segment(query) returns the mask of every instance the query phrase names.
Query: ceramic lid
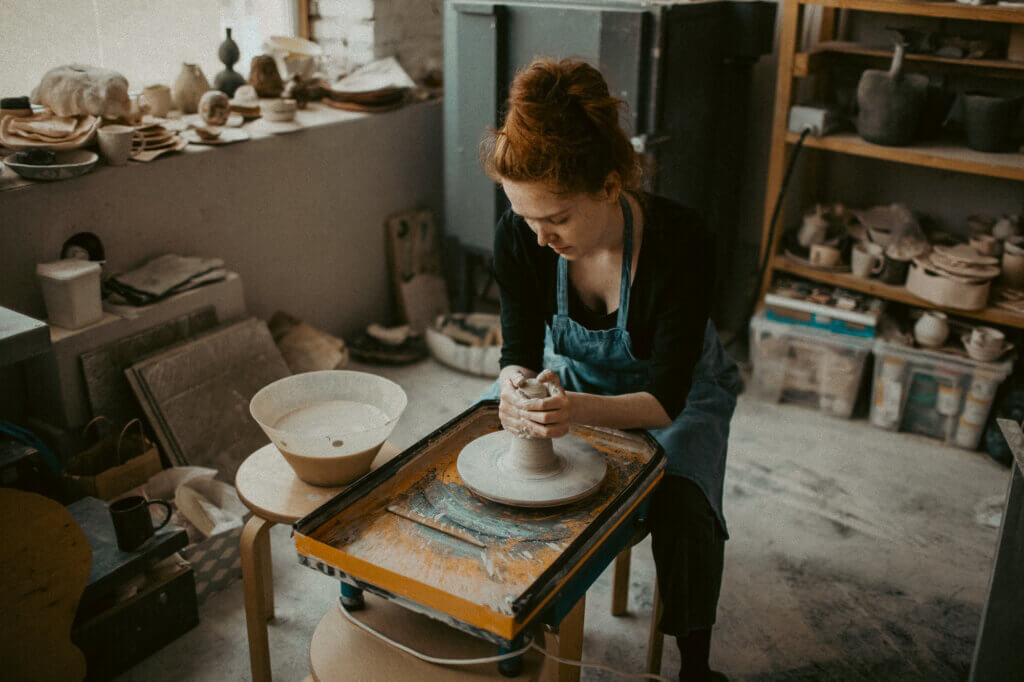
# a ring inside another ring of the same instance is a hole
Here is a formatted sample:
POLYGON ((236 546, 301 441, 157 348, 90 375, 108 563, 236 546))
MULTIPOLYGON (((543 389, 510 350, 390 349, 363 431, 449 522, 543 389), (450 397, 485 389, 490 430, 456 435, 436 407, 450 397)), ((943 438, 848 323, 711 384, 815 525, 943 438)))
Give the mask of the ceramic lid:
POLYGON ((961 244, 952 247, 940 245, 934 246, 934 251, 943 257, 961 262, 965 264, 980 265, 996 265, 1000 262, 998 258, 983 255, 971 246, 966 244, 961 244))
POLYGON ((38 275, 58 280, 71 280, 91 273, 100 271, 101 267, 99 262, 75 259, 65 259, 47 263, 41 263, 36 265, 36 271, 38 275))

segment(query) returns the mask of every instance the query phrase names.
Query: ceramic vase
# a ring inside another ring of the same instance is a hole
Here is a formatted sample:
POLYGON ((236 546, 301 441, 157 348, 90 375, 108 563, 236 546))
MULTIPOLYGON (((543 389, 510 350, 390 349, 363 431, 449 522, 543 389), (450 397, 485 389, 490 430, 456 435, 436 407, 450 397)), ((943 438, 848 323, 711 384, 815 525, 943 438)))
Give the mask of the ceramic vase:
POLYGON ((944 313, 936 311, 926 311, 914 326, 914 337, 920 345, 926 347, 939 347, 944 343, 950 333, 947 317, 944 313))
POLYGON ((182 68, 172 87, 172 93, 175 104, 183 113, 189 114, 197 112, 200 99, 210 88, 209 82, 199 66, 195 64, 183 63, 182 68))
POLYGON ((896 43, 892 62, 889 71, 868 69, 863 72, 857 87, 857 111, 856 126, 858 134, 866 140, 876 144, 891 146, 904 146, 912 143, 917 135, 922 113, 926 103, 929 79, 921 74, 903 74, 903 63, 906 44, 896 43))
POLYGON ((284 86, 274 58, 268 55, 262 55, 253 58, 251 62, 249 82, 255 89, 260 98, 275 98, 280 96, 284 86))
POLYGON ((994 153, 1017 151, 1014 139, 1014 129, 1020 109, 1021 99, 1016 97, 1003 97, 981 93, 966 93, 963 97, 963 121, 968 147, 978 151, 994 153))
POLYGON ((232 29, 227 27, 225 40, 219 45, 218 56, 225 68, 216 75, 213 88, 224 93, 233 98, 236 89, 245 83, 245 79, 238 73, 233 70, 233 65, 238 61, 240 54, 238 46, 232 38, 232 29))

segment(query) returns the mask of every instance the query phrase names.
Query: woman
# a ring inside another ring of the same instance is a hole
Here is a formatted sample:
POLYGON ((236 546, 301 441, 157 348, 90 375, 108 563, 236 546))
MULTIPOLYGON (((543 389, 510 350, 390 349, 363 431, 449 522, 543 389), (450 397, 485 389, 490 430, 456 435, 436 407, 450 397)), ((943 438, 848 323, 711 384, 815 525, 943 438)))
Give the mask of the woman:
POLYGON ((480 150, 486 172, 503 187, 511 206, 498 223, 494 246, 494 270, 500 287, 503 342, 500 377, 486 397, 500 397, 500 419, 505 430, 538 437, 561 437, 576 423, 625 429, 646 428, 663 445, 667 460, 666 475, 655 494, 648 519, 664 612, 660 630, 676 637, 682 659, 681 680, 725 679, 708 668, 711 634, 721 582, 726 528, 721 509, 728 429, 741 383, 735 363, 725 354, 709 315, 715 253, 693 210, 641 191, 641 162, 618 122, 619 104, 596 69, 579 61, 538 59, 517 75, 511 86, 504 125, 486 136, 480 150), (554 396, 541 400, 524 400, 514 389, 531 376, 550 384, 554 396))

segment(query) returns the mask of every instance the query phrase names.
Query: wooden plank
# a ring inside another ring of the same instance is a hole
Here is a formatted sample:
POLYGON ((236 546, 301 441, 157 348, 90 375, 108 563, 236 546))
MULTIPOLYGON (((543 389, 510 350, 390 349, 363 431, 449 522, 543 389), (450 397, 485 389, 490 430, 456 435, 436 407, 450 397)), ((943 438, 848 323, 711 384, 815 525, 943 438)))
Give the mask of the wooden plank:
POLYGON ((1024 23, 1024 9, 993 6, 973 6, 954 2, 923 0, 796 0, 802 4, 843 9, 895 14, 1004 23, 1024 23))
POLYGON ((1024 572, 1024 476, 1020 467, 1024 460, 1024 435, 1019 424, 1011 420, 999 419, 999 426, 1015 458, 1015 465, 1011 467, 1010 477, 987 599, 983 611, 970 674, 970 681, 1019 679, 1024 666, 1024 649, 1019 645, 1024 639, 1024 619, 1020 615, 1024 609, 1024 581, 1020 580, 1024 572))
MULTIPOLYGON (((854 133, 847 132, 823 137, 808 136, 804 142, 805 147, 905 164, 921 166, 937 169, 1020 181, 1024 181, 1024 154, 1016 153, 995 154, 974 151, 964 146, 945 143, 904 147, 890 147, 868 143, 854 133)), ((799 140, 799 134, 786 133, 786 142, 792 144, 799 140)))
POLYGON ((771 268, 775 271, 784 272, 831 285, 862 292, 882 298, 929 309, 942 310, 952 315, 989 322, 995 324, 1019 328, 1024 328, 1024 316, 1009 311, 991 307, 978 311, 967 311, 943 308, 918 297, 911 293, 903 286, 889 285, 878 280, 858 277, 848 273, 838 273, 826 272, 793 262, 782 254, 776 254, 771 268))
MULTIPOLYGON (((957 59, 927 54, 907 53, 905 57, 906 70, 948 73, 952 70, 979 76, 1018 79, 1024 79, 1024 62, 1016 62, 1003 59, 957 59)), ((825 41, 817 44, 809 51, 797 53, 795 57, 793 75, 797 77, 804 77, 818 72, 833 59, 852 58, 859 58, 881 66, 887 66, 891 61, 893 54, 891 50, 879 49, 858 43, 846 41, 825 41)))
POLYGON ((656 580, 655 580, 649 636, 646 669, 647 673, 653 675, 660 675, 664 636, 659 627, 663 612, 663 603, 660 596, 660 591, 656 580))
POLYGON ((308 40, 310 39, 310 0, 297 0, 297 33, 298 37, 308 40))
MULTIPOLYGON (((787 131, 788 113, 793 99, 792 74, 797 39, 802 16, 802 6, 798 0, 788 0, 784 3, 777 75, 776 96, 774 106, 772 140, 764 201, 763 226, 759 263, 768 254, 776 253, 782 230, 777 228, 774 235, 770 235, 772 215, 781 188, 787 162, 787 131)), ((767 267, 760 285, 761 298, 771 281, 771 267, 767 267)), ((780 211, 778 225, 785 224, 784 217, 780 211)))

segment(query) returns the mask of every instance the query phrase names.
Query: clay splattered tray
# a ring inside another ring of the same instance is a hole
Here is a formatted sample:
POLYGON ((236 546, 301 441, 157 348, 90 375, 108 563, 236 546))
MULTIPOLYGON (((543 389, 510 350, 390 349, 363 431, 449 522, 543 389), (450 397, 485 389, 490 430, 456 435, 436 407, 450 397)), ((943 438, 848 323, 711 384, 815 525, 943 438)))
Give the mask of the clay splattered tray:
POLYGON ((586 440, 607 456, 608 473, 599 491, 585 500, 558 509, 518 509, 478 498, 461 484, 456 465, 460 450, 475 438, 500 429, 496 400, 477 404, 295 524, 295 541, 301 562, 350 583, 503 646, 511 646, 526 629, 539 621, 558 623, 610 561, 630 542, 637 520, 645 513, 651 492, 664 473, 663 450, 649 434, 588 427, 574 428, 573 434, 586 440), (427 520, 439 530, 412 519, 427 520))

